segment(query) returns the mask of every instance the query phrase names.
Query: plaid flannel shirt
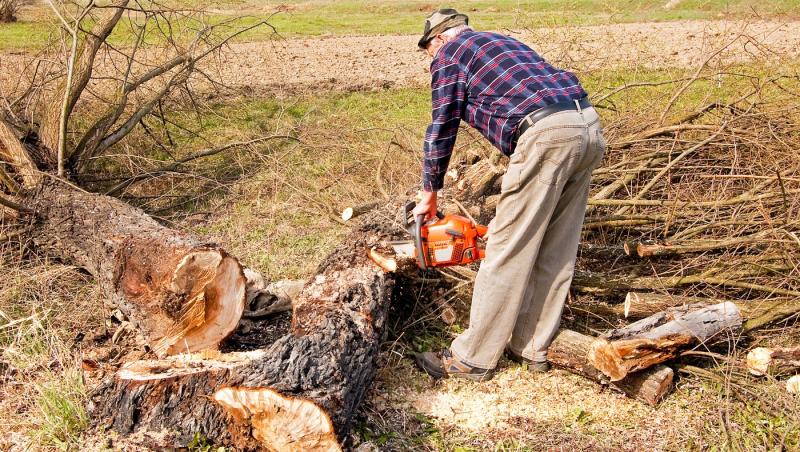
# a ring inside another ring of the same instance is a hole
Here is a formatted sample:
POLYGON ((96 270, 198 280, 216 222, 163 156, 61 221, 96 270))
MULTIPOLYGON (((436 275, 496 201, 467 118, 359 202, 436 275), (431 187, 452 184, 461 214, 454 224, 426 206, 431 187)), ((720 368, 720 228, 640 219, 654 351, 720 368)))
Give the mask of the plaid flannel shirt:
POLYGON ((461 119, 475 128, 503 153, 510 156, 513 152, 512 136, 520 120, 533 111, 554 103, 583 98, 586 93, 573 73, 555 68, 542 59, 534 50, 514 39, 497 33, 465 31, 439 49, 431 64, 432 84, 432 119, 425 136, 422 180, 424 191, 438 191, 442 187, 461 119))

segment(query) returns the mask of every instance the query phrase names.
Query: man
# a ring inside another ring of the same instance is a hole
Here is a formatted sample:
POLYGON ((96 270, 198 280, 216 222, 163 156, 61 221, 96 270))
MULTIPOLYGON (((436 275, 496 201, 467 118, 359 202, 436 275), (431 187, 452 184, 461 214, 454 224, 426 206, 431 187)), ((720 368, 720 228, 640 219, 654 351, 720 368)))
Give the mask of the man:
POLYGON ((419 46, 432 58, 432 121, 424 138, 423 197, 413 213, 433 219, 437 206, 437 191, 441 189, 461 119, 478 129, 493 145, 510 158, 494 220, 490 224, 486 254, 475 281, 468 329, 455 339, 448 350, 418 354, 416 359, 421 368, 434 377, 456 376, 480 381, 490 378, 504 349, 515 361, 527 363, 533 371, 548 371, 547 349, 559 325, 561 313, 571 281, 588 195, 592 170, 601 162, 605 148, 599 118, 574 74, 553 67, 527 46, 516 40, 500 34, 474 31, 468 27, 468 17, 452 9, 442 9, 428 16, 419 46))

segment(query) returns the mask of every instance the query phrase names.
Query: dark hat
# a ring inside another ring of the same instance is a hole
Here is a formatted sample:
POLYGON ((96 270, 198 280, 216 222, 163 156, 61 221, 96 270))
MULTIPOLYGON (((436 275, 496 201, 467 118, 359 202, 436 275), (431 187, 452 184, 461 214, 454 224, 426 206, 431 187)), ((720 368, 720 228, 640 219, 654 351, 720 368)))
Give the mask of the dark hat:
POLYGON ((434 12, 427 17, 425 24, 425 28, 421 39, 419 40, 418 45, 421 49, 425 49, 427 45, 432 38, 448 29, 461 25, 468 25, 468 16, 464 14, 459 13, 454 9, 441 9, 434 12))

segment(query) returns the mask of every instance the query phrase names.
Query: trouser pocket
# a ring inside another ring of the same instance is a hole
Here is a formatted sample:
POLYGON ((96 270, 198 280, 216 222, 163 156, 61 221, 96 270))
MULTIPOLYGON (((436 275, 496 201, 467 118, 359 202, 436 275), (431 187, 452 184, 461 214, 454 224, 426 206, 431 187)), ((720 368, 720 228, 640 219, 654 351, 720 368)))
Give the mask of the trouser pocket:
POLYGON ((536 160, 533 170, 538 183, 549 186, 555 186, 569 178, 571 174, 573 163, 581 154, 584 148, 584 137, 583 132, 569 136, 545 141, 536 142, 534 152, 536 160))

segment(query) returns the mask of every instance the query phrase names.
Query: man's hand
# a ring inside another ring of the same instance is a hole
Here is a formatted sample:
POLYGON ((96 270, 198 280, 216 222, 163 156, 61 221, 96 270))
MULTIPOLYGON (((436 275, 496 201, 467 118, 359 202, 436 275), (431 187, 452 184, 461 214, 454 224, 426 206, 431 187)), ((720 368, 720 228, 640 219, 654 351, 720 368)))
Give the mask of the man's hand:
POLYGON ((429 192, 423 191, 422 196, 420 201, 413 210, 413 214, 415 218, 420 215, 425 215, 424 220, 425 221, 436 218, 437 208, 437 192, 429 192))

